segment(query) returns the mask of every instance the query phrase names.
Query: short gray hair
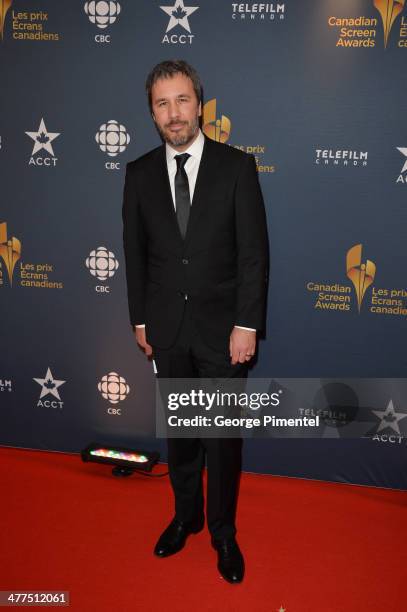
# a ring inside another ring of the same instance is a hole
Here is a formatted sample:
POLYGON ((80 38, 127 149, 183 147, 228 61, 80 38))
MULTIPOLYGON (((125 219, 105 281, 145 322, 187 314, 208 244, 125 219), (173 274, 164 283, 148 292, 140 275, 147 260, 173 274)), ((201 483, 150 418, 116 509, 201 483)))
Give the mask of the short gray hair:
POLYGON ((151 97, 152 88, 156 81, 163 78, 170 78, 177 74, 182 74, 189 78, 192 82, 195 94, 199 103, 202 101, 202 87, 200 79, 195 69, 186 62, 182 60, 167 60, 158 64, 152 69, 147 78, 145 87, 146 89, 150 111, 152 111, 152 95, 151 97))

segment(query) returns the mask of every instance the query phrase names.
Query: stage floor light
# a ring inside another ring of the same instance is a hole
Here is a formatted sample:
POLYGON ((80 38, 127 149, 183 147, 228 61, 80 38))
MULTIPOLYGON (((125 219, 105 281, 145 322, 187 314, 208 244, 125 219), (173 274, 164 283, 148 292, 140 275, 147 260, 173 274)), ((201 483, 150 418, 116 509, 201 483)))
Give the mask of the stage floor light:
POLYGON ((81 457, 84 462, 92 462, 109 464, 114 466, 112 473, 116 476, 129 476, 135 471, 151 472, 152 468, 158 461, 160 457, 159 453, 155 451, 151 452, 121 447, 115 447, 103 444, 92 443, 81 451, 81 457))

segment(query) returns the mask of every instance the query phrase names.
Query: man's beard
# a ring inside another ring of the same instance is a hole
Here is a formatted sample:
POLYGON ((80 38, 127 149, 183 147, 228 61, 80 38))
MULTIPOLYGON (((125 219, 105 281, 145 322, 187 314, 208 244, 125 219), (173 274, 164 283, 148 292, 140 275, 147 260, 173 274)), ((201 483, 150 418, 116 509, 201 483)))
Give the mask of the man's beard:
MULTIPOLYGON (((187 125, 187 129, 185 133, 181 134, 182 133, 171 135, 167 130, 171 127, 172 123, 165 125, 166 131, 157 124, 157 128, 160 134, 164 141, 171 145, 175 147, 185 145, 192 141, 197 132, 199 125, 199 119, 198 115, 195 119, 190 122, 181 122, 187 125)), ((174 124, 180 124, 179 120, 178 122, 174 122, 174 124)))

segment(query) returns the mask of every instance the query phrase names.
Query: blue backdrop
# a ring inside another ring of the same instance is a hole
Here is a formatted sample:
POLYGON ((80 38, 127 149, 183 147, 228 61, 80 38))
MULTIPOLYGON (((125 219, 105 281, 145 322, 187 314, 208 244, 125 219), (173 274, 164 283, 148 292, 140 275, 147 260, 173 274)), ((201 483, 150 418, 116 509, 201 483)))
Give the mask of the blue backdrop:
POLYGON ((204 84, 204 131, 220 121, 223 141, 255 154, 268 214, 271 256, 267 338, 261 341, 258 361, 252 376, 335 378, 392 378, 392 382, 373 381, 376 411, 382 411, 373 439, 246 440, 244 469, 269 473, 407 488, 406 458, 407 406, 402 382, 406 369, 405 332, 407 305, 405 230, 406 226, 407 140, 405 113, 407 38, 407 8, 404 0, 310 0, 262 3, 215 0, 167 0, 96 2, 34 0, 4 0, 0 5, 1 120, 0 125, 1 192, 0 227, 1 357, 0 376, 1 444, 76 453, 93 440, 158 449, 165 455, 165 445, 154 437, 154 376, 151 365, 137 349, 128 320, 121 233, 121 203, 125 164, 160 143, 149 114, 144 91, 145 76, 155 63, 168 58, 184 58, 197 68, 204 84))

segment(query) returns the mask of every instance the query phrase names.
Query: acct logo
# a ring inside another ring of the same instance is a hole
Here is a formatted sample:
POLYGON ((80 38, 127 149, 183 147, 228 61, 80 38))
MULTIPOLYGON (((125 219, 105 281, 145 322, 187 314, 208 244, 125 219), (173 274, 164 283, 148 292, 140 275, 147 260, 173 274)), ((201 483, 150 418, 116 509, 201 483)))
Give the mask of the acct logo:
MULTIPOLYGON (((119 2, 110 0, 110 1, 96 1, 85 2, 84 6, 84 10, 91 23, 97 26, 100 30, 104 30, 114 23, 121 12, 121 6, 119 2)), ((111 43, 111 38, 110 34, 96 34, 94 38, 95 42, 100 43, 111 43)))
MULTIPOLYGON (((110 404, 116 405, 121 401, 125 400, 131 390, 125 379, 116 372, 111 372, 106 375, 104 375, 98 384, 98 389, 104 399, 108 400, 110 404)), ((109 407, 107 411, 110 414, 121 415, 121 409, 117 408, 109 407)))
POLYGON ((342 48, 371 48, 376 46, 376 41, 380 34, 381 24, 383 31, 383 39, 384 49, 388 46, 390 34, 392 29, 397 30, 398 40, 396 45, 400 48, 407 48, 407 20, 405 16, 402 16, 397 27, 395 22, 402 12, 404 8, 406 0, 372 0, 372 8, 377 10, 380 16, 376 13, 369 16, 364 15, 339 17, 332 15, 328 17, 328 27, 335 32, 336 40, 335 47, 342 48))
POLYGON ((27 165, 33 165, 36 167, 55 167, 58 160, 55 156, 52 142, 61 135, 58 133, 48 132, 43 118, 42 117, 37 131, 26 131, 25 134, 29 136, 34 142, 34 143, 30 159, 27 165), (46 155, 47 152, 50 155, 46 155))
POLYGON ((236 20, 257 21, 266 21, 271 22, 284 20, 285 16, 285 3, 264 3, 250 2, 248 3, 232 3, 232 19, 236 20))
MULTIPOLYGON (((231 120, 226 116, 222 114, 219 116, 217 112, 217 101, 214 97, 204 105, 202 115, 202 129, 206 136, 218 142, 225 143, 229 140, 231 132, 232 126, 231 120)), ((266 153, 266 145, 254 144, 247 145, 235 144, 234 147, 246 152, 254 155, 258 173, 273 173, 276 166, 264 163, 262 156, 266 153)))
MULTIPOLYGON (((105 153, 110 157, 116 157, 119 153, 123 153, 126 149, 130 141, 130 137, 124 125, 119 124, 116 120, 111 120, 106 123, 101 125, 95 136, 95 139, 98 144, 101 151, 105 153)), ((105 162, 105 168, 111 170, 120 170, 120 163, 116 162, 105 162)))
POLYGON ((385 429, 390 429, 396 433, 396 434, 401 435, 399 423, 401 420, 407 417, 407 413, 401 412, 396 412, 392 400, 390 400, 385 410, 372 410, 373 414, 380 420, 377 427, 377 433, 378 433, 385 429))
MULTIPOLYGON (((115 254, 104 247, 102 245, 96 249, 91 251, 89 255, 85 260, 85 264, 91 275, 95 277, 99 280, 105 283, 108 279, 113 277, 119 266, 119 263, 115 256, 115 254)), ((110 293, 110 287, 105 284, 103 285, 96 285, 94 290, 100 293, 110 293)))
POLYGON ((194 37, 191 31, 189 21, 189 17, 200 8, 197 6, 191 7, 185 5, 183 0, 175 0, 174 6, 160 6, 160 9, 169 16, 169 20, 167 26, 165 34, 162 40, 162 44, 192 44, 194 37), (181 33, 175 32, 168 34, 176 28, 179 31, 181 27, 181 33))
POLYGON ((345 167, 350 166, 356 166, 363 167, 368 165, 368 152, 360 150, 349 150, 327 149, 317 148, 315 151, 315 165, 332 166, 341 166, 345 167))
POLYGON ((59 392, 59 388, 67 381, 55 379, 52 374, 49 366, 44 377, 45 378, 33 378, 34 381, 41 386, 41 390, 39 399, 37 403, 38 407, 52 408, 57 409, 62 409, 64 405, 59 392), (55 398, 56 399, 42 399, 48 396, 55 398))
MULTIPOLYGON (((407 184, 407 159, 403 159, 403 165, 401 169, 400 173, 397 179, 396 178, 396 183, 398 183, 407 184)), ((403 156, 407 158, 407 147, 397 147, 397 149, 403 156)))
MULTIPOLYGON (((347 251, 345 259, 347 276, 352 283, 356 298, 357 311, 360 315, 362 308, 362 303, 366 303, 367 310, 372 314, 407 316, 407 289, 398 287, 389 288, 385 287, 373 286, 376 276, 376 264, 369 259, 363 260, 362 254, 363 244, 356 244, 347 251)), ((305 288, 315 297, 314 309, 330 311, 350 311, 352 302, 352 287, 336 281, 320 282, 308 281, 305 288)))

